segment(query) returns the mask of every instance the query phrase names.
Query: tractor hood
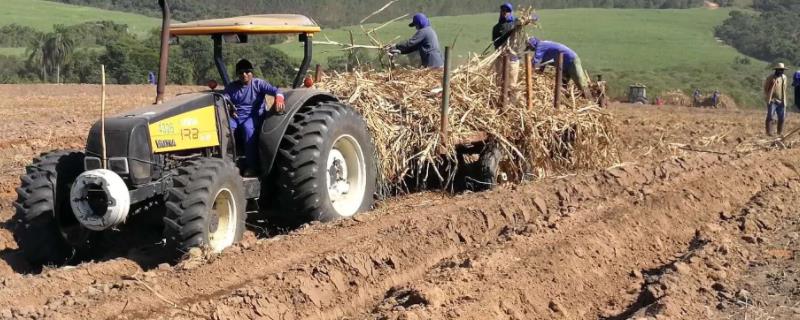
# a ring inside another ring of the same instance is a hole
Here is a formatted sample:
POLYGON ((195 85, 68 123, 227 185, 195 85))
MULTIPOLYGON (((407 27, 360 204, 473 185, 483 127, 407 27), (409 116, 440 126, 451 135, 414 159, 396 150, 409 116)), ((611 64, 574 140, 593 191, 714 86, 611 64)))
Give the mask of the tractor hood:
MULTIPOLYGON (((125 178, 129 172, 133 185, 147 182, 152 173, 151 162, 160 153, 186 151, 217 146, 219 145, 217 103, 222 100, 220 95, 212 93, 193 93, 178 96, 160 105, 153 105, 125 112, 119 115, 107 118, 105 122, 106 154, 108 159, 114 158, 127 160, 126 168, 113 169, 109 160, 109 168, 125 178)), ((88 135, 86 150, 88 155, 99 158, 102 154, 101 139, 101 124, 98 120, 92 127, 88 135)))

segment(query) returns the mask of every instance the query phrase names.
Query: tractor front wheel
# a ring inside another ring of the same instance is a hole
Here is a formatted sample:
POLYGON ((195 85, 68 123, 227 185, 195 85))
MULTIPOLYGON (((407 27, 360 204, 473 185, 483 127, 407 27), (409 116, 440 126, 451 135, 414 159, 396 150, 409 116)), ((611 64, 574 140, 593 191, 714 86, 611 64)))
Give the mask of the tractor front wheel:
POLYGON ((166 215, 164 219, 164 233, 168 246, 174 249, 176 255, 181 255, 196 247, 208 246, 213 252, 219 252, 240 240, 245 230, 246 213, 245 208, 246 203, 242 179, 236 167, 231 161, 215 158, 205 158, 189 162, 178 170, 166 203, 166 215))
POLYGON ((18 197, 14 203, 16 210, 14 218, 14 238, 23 254, 32 266, 51 265, 60 265, 74 261, 88 251, 93 233, 87 229, 83 228, 72 213, 69 196, 72 183, 83 170, 84 153, 76 151, 52 151, 35 158, 32 163, 26 167, 26 174, 20 177, 22 185, 16 189, 18 197))

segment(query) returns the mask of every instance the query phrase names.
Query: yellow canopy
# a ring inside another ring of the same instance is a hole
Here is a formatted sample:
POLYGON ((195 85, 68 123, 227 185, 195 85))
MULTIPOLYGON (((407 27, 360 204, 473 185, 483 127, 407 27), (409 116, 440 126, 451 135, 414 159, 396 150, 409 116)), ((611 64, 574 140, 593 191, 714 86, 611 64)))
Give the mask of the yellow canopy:
POLYGON ((220 19, 203 20, 184 23, 174 24, 170 26, 170 33, 172 36, 195 35, 232 34, 236 33, 257 34, 316 33, 321 31, 320 27, 311 19, 302 15, 290 14, 265 14, 263 15, 254 15, 220 19))

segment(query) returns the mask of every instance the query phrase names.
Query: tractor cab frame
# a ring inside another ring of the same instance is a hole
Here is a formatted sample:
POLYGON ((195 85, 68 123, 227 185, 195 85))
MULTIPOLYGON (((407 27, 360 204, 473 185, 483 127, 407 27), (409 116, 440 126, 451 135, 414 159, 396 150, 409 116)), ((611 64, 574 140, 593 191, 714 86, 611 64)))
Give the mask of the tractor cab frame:
POLYGON ((301 86, 305 75, 308 71, 313 55, 313 35, 319 33, 321 29, 314 20, 305 16, 293 14, 273 14, 253 15, 219 19, 202 20, 184 23, 171 24, 171 15, 169 7, 165 0, 158 0, 162 7, 163 17, 161 48, 156 103, 161 104, 163 100, 169 61, 169 47, 172 42, 178 43, 181 36, 210 36, 213 41, 213 60, 223 84, 227 86, 231 81, 223 56, 223 44, 227 42, 244 43, 248 42, 250 35, 281 35, 296 34, 304 47, 304 56, 292 83, 292 88, 297 88, 301 86))

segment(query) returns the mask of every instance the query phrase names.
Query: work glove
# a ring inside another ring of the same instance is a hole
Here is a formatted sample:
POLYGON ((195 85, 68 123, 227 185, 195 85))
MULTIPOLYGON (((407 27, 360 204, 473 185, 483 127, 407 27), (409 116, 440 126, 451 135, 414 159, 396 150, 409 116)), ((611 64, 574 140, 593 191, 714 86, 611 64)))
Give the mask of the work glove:
POLYGON ((283 95, 277 95, 275 98, 275 102, 274 107, 275 105, 275 111, 280 114, 282 114, 284 112, 285 108, 285 99, 283 95))

